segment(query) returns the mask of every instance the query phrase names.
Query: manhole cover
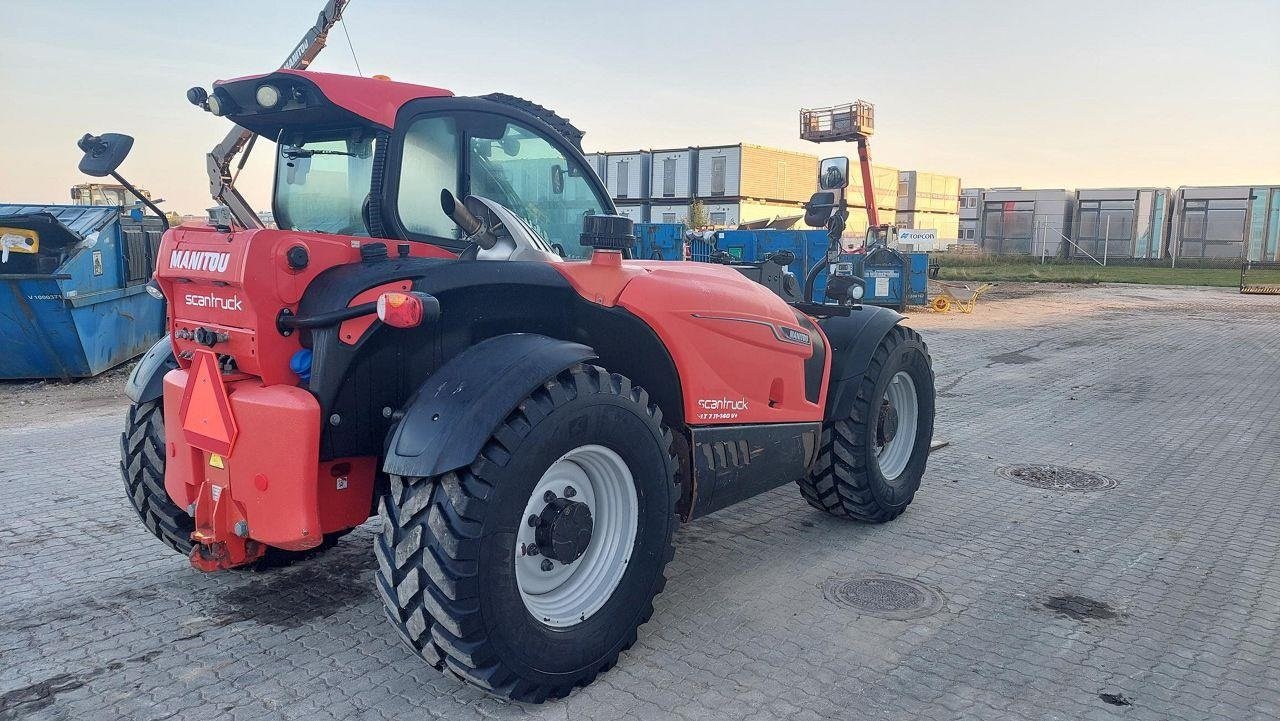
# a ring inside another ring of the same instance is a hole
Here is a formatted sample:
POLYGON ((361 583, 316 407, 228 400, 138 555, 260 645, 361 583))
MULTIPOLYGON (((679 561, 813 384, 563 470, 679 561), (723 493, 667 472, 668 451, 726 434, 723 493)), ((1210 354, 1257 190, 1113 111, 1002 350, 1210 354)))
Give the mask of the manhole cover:
POLYGON ((1117 484, 1113 479, 1094 472, 1067 467, 1035 464, 1000 466, 995 472, 1001 477, 1030 487, 1061 491, 1095 491, 1115 488, 1117 484))
POLYGON ((831 602, 850 607, 866 614, 888 619, 903 620, 920 618, 934 614, 942 609, 944 601, 940 591, 914 580, 886 575, 870 575, 852 578, 831 578, 823 585, 824 597, 831 602))

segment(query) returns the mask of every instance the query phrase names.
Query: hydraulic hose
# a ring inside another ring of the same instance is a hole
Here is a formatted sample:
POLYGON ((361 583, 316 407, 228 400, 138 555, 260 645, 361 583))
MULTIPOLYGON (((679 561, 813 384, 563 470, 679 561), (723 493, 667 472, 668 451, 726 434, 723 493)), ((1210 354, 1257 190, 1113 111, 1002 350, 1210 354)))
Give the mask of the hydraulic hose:
POLYGON ((814 265, 807 273, 805 278, 804 295, 805 302, 812 303, 813 299, 814 288, 818 275, 829 265, 825 255, 821 260, 814 265))

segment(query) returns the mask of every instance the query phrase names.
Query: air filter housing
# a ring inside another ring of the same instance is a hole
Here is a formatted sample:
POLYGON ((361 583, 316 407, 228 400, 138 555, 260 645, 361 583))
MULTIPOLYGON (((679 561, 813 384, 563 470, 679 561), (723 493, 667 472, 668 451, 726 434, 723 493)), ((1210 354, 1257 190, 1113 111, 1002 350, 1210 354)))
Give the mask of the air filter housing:
POLYGON ((580 241, 583 246, 604 250, 624 250, 630 248, 634 242, 633 221, 625 216, 615 215, 590 215, 584 217, 580 241))

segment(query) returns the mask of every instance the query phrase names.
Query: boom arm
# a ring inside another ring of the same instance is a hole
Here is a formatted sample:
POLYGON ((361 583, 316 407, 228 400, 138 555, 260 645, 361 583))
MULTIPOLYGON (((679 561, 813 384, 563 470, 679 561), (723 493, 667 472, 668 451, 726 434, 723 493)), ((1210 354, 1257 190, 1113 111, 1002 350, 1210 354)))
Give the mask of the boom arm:
POLYGON ((868 228, 879 227, 878 212, 872 180, 872 172, 868 138, 864 135, 857 138, 857 144, 864 196, 868 221, 868 228))
MULTIPOLYGON (((245 229, 262 228, 263 224, 246 200, 234 186, 235 174, 231 171, 235 156, 251 144, 254 133, 236 125, 222 141, 207 154, 207 166, 211 195, 216 202, 227 207, 236 223, 245 229)), ((350 0, 327 0, 327 4, 319 14, 315 25, 310 28, 281 65, 282 69, 306 69, 325 46, 328 33, 341 18, 343 10, 350 0)), ((235 171, 243 167, 248 151, 235 171)))

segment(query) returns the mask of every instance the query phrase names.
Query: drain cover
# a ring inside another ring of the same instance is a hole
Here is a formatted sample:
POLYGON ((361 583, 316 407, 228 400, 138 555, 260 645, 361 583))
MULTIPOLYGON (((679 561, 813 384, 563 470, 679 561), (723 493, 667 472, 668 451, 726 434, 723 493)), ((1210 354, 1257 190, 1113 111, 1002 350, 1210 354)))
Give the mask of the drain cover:
POLYGON ((904 620, 920 618, 934 614, 942 609, 944 601, 941 592, 931 587, 913 580, 889 575, 869 575, 852 578, 831 578, 823 586, 824 597, 831 602, 850 607, 868 615, 895 620, 904 620))
POLYGON ((1095 491, 1115 488, 1117 484, 1113 479, 1090 471, 1059 466, 1032 464, 1001 466, 995 472, 1001 477, 1030 487, 1061 491, 1095 491))

